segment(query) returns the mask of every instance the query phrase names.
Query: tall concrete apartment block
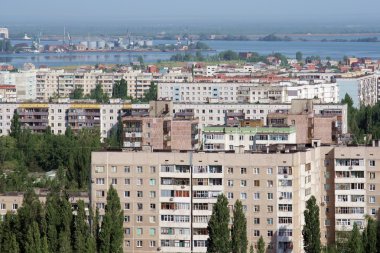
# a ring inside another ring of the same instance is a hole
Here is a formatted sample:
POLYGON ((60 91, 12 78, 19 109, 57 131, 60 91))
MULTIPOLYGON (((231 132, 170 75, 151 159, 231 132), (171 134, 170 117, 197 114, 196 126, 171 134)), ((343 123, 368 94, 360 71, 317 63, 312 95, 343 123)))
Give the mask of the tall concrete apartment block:
MULTIPOLYGON (((227 152, 211 153, 182 151, 168 152, 92 152, 92 174, 91 201, 93 206, 99 208, 100 214, 104 214, 107 191, 111 184, 117 189, 124 212, 124 252, 206 252, 208 233, 206 228, 212 212, 212 207, 220 193, 224 193, 229 200, 229 207, 232 215, 233 205, 238 198, 242 201, 247 219, 247 228, 249 244, 257 245, 259 237, 263 236, 268 248, 267 252, 302 252, 302 229, 304 222, 303 214, 306 200, 313 194, 319 201, 324 194, 321 190, 324 160, 324 155, 320 147, 313 148, 274 153, 231 153, 227 152)), ((322 226, 322 235, 326 234, 325 227, 322 226)), ((321 222, 326 219, 322 212, 321 222)))

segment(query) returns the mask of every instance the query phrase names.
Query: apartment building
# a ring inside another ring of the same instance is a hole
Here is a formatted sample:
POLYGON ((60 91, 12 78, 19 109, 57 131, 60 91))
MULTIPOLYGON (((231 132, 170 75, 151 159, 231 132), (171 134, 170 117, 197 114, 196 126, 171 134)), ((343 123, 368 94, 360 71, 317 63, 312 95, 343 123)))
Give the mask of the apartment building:
POLYGON ((109 137, 111 131, 117 124, 119 115, 130 115, 134 112, 146 111, 150 108, 148 104, 132 104, 119 101, 107 104, 98 104, 93 101, 82 101, 70 102, 67 100, 54 103, 2 103, 0 106, 0 135, 8 135, 10 130, 11 122, 15 109, 20 116, 20 121, 23 128, 28 128, 33 132, 44 132, 49 125, 53 134, 64 134, 69 125, 73 131, 78 131, 83 128, 99 128, 102 139, 109 137))
POLYGON ((123 117, 123 148, 137 149, 140 150, 145 146, 150 146, 154 149, 165 150, 195 150, 199 148, 200 138, 200 132, 198 126, 199 124, 198 119, 194 118, 192 114, 182 113, 178 113, 173 116, 169 116, 169 111, 164 110, 160 115, 151 115, 147 112, 129 116, 123 117))
MULTIPOLYGON (((263 236, 268 248, 266 252, 302 252, 302 227, 304 223, 303 213, 306 201, 311 195, 315 195, 317 199, 321 199, 321 190, 319 189, 323 163, 320 147, 283 152, 253 153, 235 153, 221 152, 217 153, 191 152, 96 152, 92 153, 92 169, 91 204, 100 209, 100 215, 104 214, 107 189, 111 184, 117 189, 124 212, 124 252, 206 252, 207 242, 207 225, 212 212, 212 207, 218 195, 224 193, 229 200, 229 206, 232 216, 232 207, 237 199, 242 200, 247 219, 247 228, 249 244, 257 245, 259 237, 263 236)), ((322 227, 322 235, 326 234, 325 227, 322 227)), ((320 219, 325 220, 325 212, 320 219)), ((328 239, 322 238, 324 243, 328 239)))
POLYGON ((202 150, 207 151, 221 151, 234 150, 238 152, 241 149, 248 151, 260 151, 267 148, 268 146, 276 144, 296 144, 296 130, 294 126, 276 127, 226 127, 211 126, 203 128, 203 141, 202 150))
POLYGON ((184 82, 180 83, 158 83, 158 99, 172 100, 175 102, 203 102, 216 101, 226 103, 290 103, 292 99, 307 99, 320 98, 322 103, 339 103, 338 97, 339 91, 337 84, 323 81, 302 81, 296 80, 285 82, 280 82, 276 83, 270 82, 261 83, 258 79, 256 83, 224 82, 204 82, 188 83, 184 82))
MULTIPOLYGON (((18 209, 22 206, 24 197, 24 192, 8 192, 4 193, 0 193, 0 221, 3 221, 4 217, 7 212, 11 212, 16 213, 18 209)), ((85 209, 87 213, 89 211, 90 203, 89 192, 68 192, 68 199, 72 206, 75 211, 77 205, 77 201, 82 200, 85 204, 85 209)), ((45 203, 49 193, 47 189, 36 188, 35 191, 41 203, 45 203)))
MULTIPOLYGON (((294 106, 299 107, 300 105, 297 101, 301 101, 302 106, 306 106, 308 100, 292 100, 293 104, 261 104, 233 103, 234 104, 226 103, 173 103, 173 113, 192 111, 195 117, 199 118, 200 129, 206 126, 215 125, 223 126, 227 124, 229 120, 236 121, 237 126, 239 121, 244 119, 247 120, 261 120, 265 126, 267 122, 269 113, 278 113, 287 114, 294 106)), ((313 113, 314 117, 320 116, 322 121, 323 116, 332 115, 337 115, 341 121, 340 125, 342 135, 347 133, 347 105, 341 104, 325 104, 321 103, 317 100, 313 100, 312 110, 308 113, 313 113)))
POLYGON ((16 86, 16 91, 17 99, 20 100, 35 100, 37 97, 36 93, 37 87, 36 71, 34 70, 22 70, 18 72, 0 71, 0 83, 3 84, 8 85, 12 85, 16 86))
POLYGON ((16 102, 17 100, 16 90, 16 86, 14 85, 0 85, 0 102, 16 102))

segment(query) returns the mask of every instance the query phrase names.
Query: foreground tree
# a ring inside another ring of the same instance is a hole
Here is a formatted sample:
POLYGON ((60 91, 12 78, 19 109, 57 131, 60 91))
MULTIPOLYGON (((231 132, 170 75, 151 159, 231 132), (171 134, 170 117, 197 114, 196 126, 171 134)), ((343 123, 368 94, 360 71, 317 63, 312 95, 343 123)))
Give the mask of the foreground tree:
POLYGON ((377 227, 376 222, 373 218, 369 217, 367 219, 367 225, 363 233, 363 242, 364 252, 369 253, 376 253, 377 251, 376 245, 377 243, 377 227))
POLYGON ((251 243, 249 253, 254 253, 254 248, 252 244, 251 243))
POLYGON ((319 253, 321 250, 320 231, 319 212, 319 208, 317 204, 316 205, 316 200, 314 196, 311 196, 307 202, 306 203, 306 210, 304 211, 305 223, 303 230, 304 248, 305 252, 308 253, 319 253))
POLYGON ((239 200, 237 200, 234 206, 233 217, 233 222, 231 230, 231 242, 232 252, 235 253, 246 253, 247 251, 247 243, 248 245, 247 236, 247 222, 243 209, 242 202, 239 200))
POLYGON ((260 253, 265 253, 265 243, 262 236, 260 236, 258 243, 258 248, 257 252, 260 253))
POLYGON ((219 195, 216 203, 213 207, 213 209, 211 217, 207 227, 209 236, 208 241, 207 252, 212 253, 229 253, 231 250, 230 235, 229 226, 228 228, 230 218, 228 206, 228 200, 223 194, 219 195))
POLYGON ((14 137, 17 140, 19 137, 21 133, 21 127, 20 118, 18 113, 15 109, 12 120, 11 119, 10 133, 9 131, 10 136, 14 137))
POLYGON ((353 229, 350 236, 348 243, 348 245, 349 253, 361 253, 365 252, 363 250, 362 238, 358 227, 356 223, 354 223, 353 229))
POLYGON ((101 227, 99 236, 100 246, 99 253, 119 253, 123 252, 123 212, 121 208, 120 200, 116 190, 111 186, 107 195, 107 203, 105 209, 105 213, 101 227))

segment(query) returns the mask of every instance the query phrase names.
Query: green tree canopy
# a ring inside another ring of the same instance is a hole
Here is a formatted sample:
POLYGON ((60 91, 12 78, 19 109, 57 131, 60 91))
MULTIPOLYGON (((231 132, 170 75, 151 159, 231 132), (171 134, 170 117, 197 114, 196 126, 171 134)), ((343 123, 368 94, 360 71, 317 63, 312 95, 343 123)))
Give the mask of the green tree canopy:
POLYGON ((231 230, 231 240, 232 252, 235 253, 246 253, 247 251, 247 246, 248 242, 247 237, 247 222, 243 209, 242 202, 239 200, 237 200, 234 206, 233 215, 233 222, 231 230))
POLYGON ((316 202, 316 198, 313 196, 311 196, 306 203, 306 209, 304 212, 305 224, 303 229, 304 249, 306 253, 318 253, 321 251, 320 230, 319 212, 319 208, 316 202))
POLYGON ((207 252, 212 253, 229 253, 231 250, 230 232, 228 226, 230 218, 228 206, 228 201, 224 194, 218 196, 216 204, 214 204, 212 214, 207 227, 209 236, 207 248, 207 252))

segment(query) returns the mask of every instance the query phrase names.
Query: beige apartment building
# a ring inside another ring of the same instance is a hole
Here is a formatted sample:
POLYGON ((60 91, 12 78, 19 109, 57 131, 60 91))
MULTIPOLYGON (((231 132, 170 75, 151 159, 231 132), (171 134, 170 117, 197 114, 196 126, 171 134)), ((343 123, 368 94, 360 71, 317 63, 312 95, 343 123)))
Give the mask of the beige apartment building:
MULTIPOLYGON (((319 199, 323 196, 319 186, 323 184, 320 175, 322 171, 320 166, 324 164, 319 147, 311 149, 301 149, 284 152, 256 153, 235 153, 223 152, 215 153, 193 152, 151 152, 147 151, 133 152, 93 152, 92 157, 92 178, 91 197, 92 205, 99 208, 102 215, 105 206, 107 189, 111 184, 117 189, 125 215, 124 230, 125 234, 124 247, 125 252, 205 252, 207 243, 207 224, 218 195, 224 193, 230 201, 229 206, 231 210, 236 200, 240 199, 243 203, 247 218, 249 244, 256 245, 262 235, 268 248, 267 252, 302 252, 302 239, 303 214, 306 200, 313 194, 319 199)), ((322 227, 322 235, 326 232, 322 227)), ((324 220, 323 214, 320 220, 324 220)))
POLYGON ((379 181, 380 151, 379 142, 374 141, 372 146, 320 146, 320 140, 315 140, 312 147, 289 145, 281 145, 265 152, 191 152, 187 151, 157 152, 146 151, 134 152, 93 152, 92 157, 92 172, 91 203, 104 213, 107 189, 112 184, 118 191, 125 216, 124 230, 125 234, 124 247, 125 252, 206 252, 207 225, 218 194, 224 193, 229 200, 230 210, 237 199, 242 201, 246 213, 249 244, 256 246, 260 235, 264 238, 268 252, 303 252, 302 229, 304 222, 305 203, 310 196, 314 195, 320 208, 320 224, 322 245, 333 243, 340 238, 336 231, 350 231, 356 222, 362 230, 366 224, 365 216, 369 215, 376 218, 380 205, 380 195, 376 189, 380 187, 379 181))

